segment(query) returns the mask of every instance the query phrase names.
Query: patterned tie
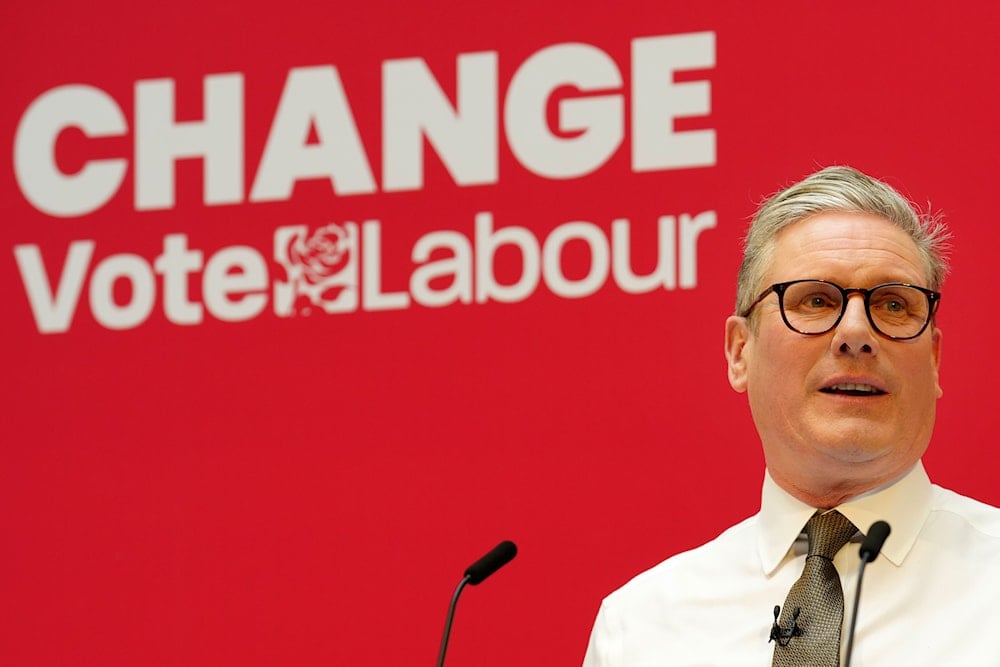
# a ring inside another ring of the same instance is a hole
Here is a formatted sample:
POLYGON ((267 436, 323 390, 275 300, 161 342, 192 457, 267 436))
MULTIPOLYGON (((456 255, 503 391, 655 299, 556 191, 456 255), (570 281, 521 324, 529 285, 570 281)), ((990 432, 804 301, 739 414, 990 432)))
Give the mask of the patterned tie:
POLYGON ((816 512, 804 526, 809 542, 809 549, 802 574, 792 587, 781 610, 780 627, 789 629, 796 625, 800 632, 787 641, 775 642, 772 667, 840 667, 840 639, 844 608, 843 593, 839 575, 831 560, 856 532, 855 526, 837 510, 823 514, 816 512))

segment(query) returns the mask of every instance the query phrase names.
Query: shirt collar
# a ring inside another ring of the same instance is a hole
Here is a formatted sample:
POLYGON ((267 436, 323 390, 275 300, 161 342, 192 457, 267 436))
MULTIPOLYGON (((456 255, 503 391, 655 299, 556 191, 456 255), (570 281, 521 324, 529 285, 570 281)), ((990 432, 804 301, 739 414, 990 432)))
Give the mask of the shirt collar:
MULTIPOLYGON (((880 553, 896 566, 900 566, 915 542, 921 528, 930 512, 932 496, 932 486, 921 462, 917 462, 902 478, 847 501, 836 508, 864 533, 874 521, 883 520, 890 524, 891 533, 880 553)), ((791 496, 774 482, 769 473, 765 471, 759 520, 758 551, 764 573, 769 576, 786 556, 808 520, 816 509, 791 496)))

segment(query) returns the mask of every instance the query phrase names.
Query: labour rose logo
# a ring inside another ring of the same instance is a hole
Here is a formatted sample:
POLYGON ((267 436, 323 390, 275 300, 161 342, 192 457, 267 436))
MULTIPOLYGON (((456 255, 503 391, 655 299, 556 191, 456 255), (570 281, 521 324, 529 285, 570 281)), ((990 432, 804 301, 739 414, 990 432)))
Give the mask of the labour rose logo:
POLYGON ((276 281, 275 286, 275 313, 282 316, 311 314, 317 307, 328 313, 355 311, 358 305, 357 226, 353 223, 337 224, 331 223, 310 232, 306 226, 281 227, 275 230, 275 259, 285 270, 287 281, 276 281))
POLYGON ((305 279, 312 284, 319 284, 344 268, 350 256, 350 248, 346 230, 333 223, 314 231, 311 237, 303 243, 298 237, 290 239, 287 253, 292 263, 302 266, 305 279))

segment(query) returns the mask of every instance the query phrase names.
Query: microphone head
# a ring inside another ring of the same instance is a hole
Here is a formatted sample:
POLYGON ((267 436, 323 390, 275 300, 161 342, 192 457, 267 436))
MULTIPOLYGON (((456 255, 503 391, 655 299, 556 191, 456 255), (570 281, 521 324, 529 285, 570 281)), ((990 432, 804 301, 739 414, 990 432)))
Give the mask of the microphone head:
POLYGON ((514 558, 517 553, 517 547, 513 542, 506 540, 499 544, 481 558, 467 568, 464 574, 468 579, 468 583, 475 585, 480 583, 514 558))
POLYGON ((885 541, 891 532, 891 528, 887 522, 879 520, 872 524, 863 541, 859 552, 861 559, 867 563, 873 562, 877 557, 885 541))

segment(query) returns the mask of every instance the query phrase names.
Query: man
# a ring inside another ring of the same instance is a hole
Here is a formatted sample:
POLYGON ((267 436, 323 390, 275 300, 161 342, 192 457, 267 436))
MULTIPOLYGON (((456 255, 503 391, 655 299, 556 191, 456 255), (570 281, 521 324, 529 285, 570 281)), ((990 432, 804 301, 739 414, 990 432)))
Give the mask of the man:
POLYGON ((1000 658, 1000 573, 1000 510, 930 484, 921 462, 934 425, 942 335, 934 320, 946 267, 942 248, 948 234, 938 220, 922 217, 891 187, 850 168, 832 167, 811 175, 768 200, 753 219, 739 276, 736 314, 725 321, 725 350, 731 387, 746 394, 763 449, 766 466, 760 511, 699 548, 671 557, 603 600, 584 661, 584 667, 627 667, 679 665, 842 665, 861 561, 857 544, 840 547, 847 538, 859 543, 875 521, 886 521, 892 528, 879 557, 867 568, 851 662, 859 667, 898 665, 999 666, 1000 658), (836 524, 840 542, 819 537, 820 523, 836 524))

